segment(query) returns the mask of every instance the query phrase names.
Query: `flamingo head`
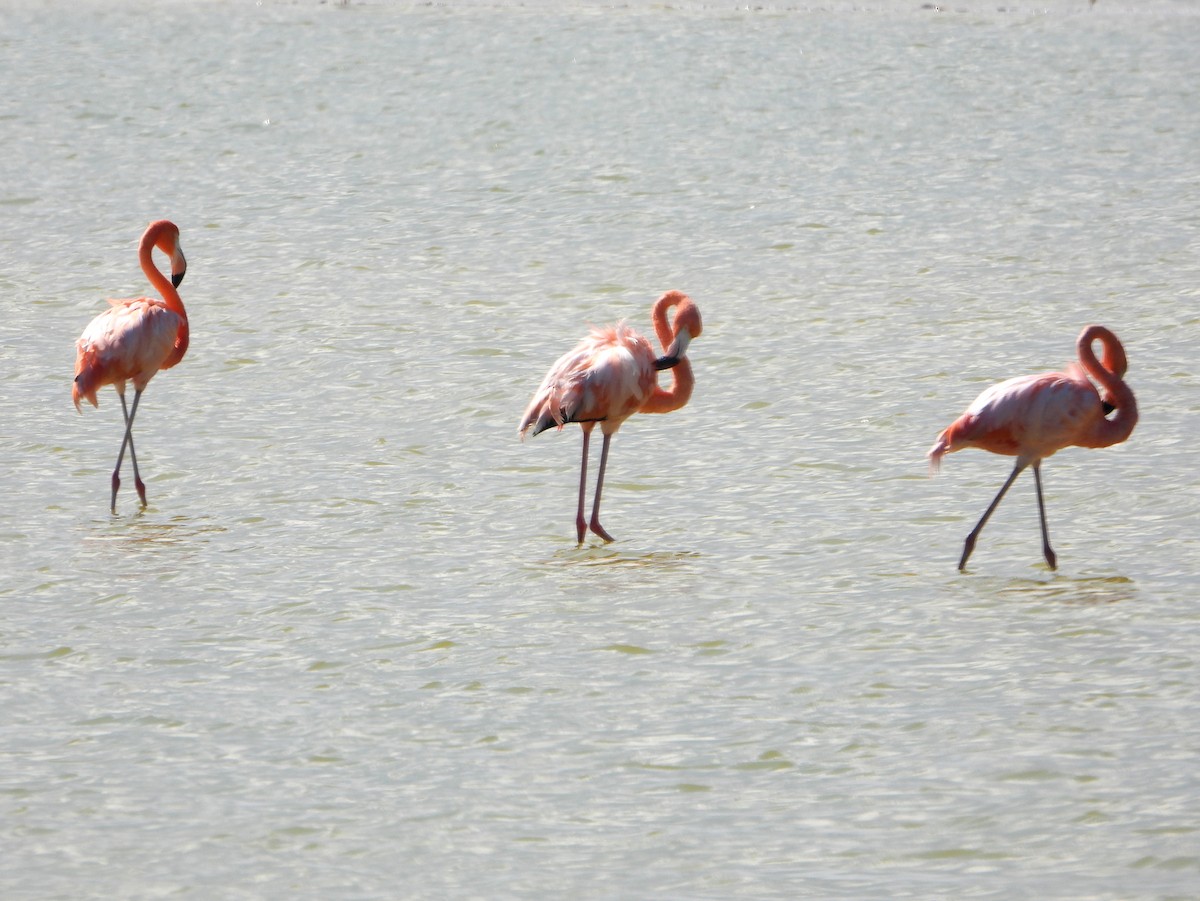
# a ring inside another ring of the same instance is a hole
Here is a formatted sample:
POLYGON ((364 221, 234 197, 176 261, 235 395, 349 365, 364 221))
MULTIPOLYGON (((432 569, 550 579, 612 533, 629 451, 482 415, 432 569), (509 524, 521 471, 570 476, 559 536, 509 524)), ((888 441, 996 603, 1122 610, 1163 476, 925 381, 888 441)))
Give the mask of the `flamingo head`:
POLYGON ((173 286, 177 288, 181 283, 186 273, 186 261, 181 250, 177 245, 176 253, 172 255, 172 270, 171 279, 173 286))
POLYGON ((171 282, 174 287, 179 287, 186 273, 187 263, 180 244, 178 227, 168 220, 159 220, 150 224, 143 237, 143 242, 152 242, 155 247, 170 258, 171 266, 171 282))
POLYGON ((187 265, 178 237, 178 231, 176 230, 171 250, 166 252, 169 254, 171 262, 171 281, 173 286, 177 288, 183 280, 186 273, 187 265))
POLYGON ((669 292, 678 296, 672 298, 676 307, 672 328, 672 339, 664 355, 656 360, 655 364, 657 371, 672 368, 684 358, 691 340, 701 335, 703 327, 699 310, 693 300, 680 292, 669 292))

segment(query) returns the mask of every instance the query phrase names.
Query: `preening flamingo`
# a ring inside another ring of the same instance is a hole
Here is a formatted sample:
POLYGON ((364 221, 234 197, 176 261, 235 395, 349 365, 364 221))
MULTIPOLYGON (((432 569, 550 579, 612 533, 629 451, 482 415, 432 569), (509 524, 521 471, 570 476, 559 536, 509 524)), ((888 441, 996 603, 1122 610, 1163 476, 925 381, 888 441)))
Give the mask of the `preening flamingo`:
POLYGON ((1031 464, 1034 472, 1045 560, 1053 570, 1057 560, 1048 538, 1040 471, 1041 460, 1070 445, 1094 448, 1110 446, 1127 440, 1139 419, 1134 392, 1122 381, 1128 366, 1124 348, 1115 335, 1104 326, 1088 325, 1077 339, 1078 364, 1070 363, 1065 371, 1013 378, 988 388, 939 436, 928 454, 931 470, 936 471, 943 456, 970 446, 1017 458, 1013 470, 965 542, 958 570, 964 569, 982 529, 1019 473, 1031 464), (1092 349, 1097 340, 1103 347, 1103 362, 1098 361, 1092 349), (1089 374, 1102 387, 1100 393, 1088 378, 1089 374))
POLYGON ((127 445, 133 467, 136 487, 142 506, 147 506, 145 486, 139 474, 133 442, 132 429, 140 398, 148 383, 158 371, 176 365, 186 353, 190 341, 187 315, 177 290, 186 273, 186 261, 179 242, 179 228, 167 220, 151 222, 141 237, 139 248, 139 260, 143 273, 163 298, 109 299, 110 307, 91 321, 78 340, 72 396, 78 411, 83 398, 98 407, 96 392, 105 385, 112 384, 120 397, 125 421, 124 435, 111 482, 111 512, 116 513, 116 499, 120 483, 119 473, 127 445), (170 257, 171 276, 169 280, 156 268, 151 251, 156 247, 170 257), (132 380, 135 390, 132 409, 126 407, 125 390, 126 380, 132 380))
POLYGON ((691 298, 679 291, 668 291, 657 300, 652 309, 652 322, 664 354, 657 360, 650 342, 622 321, 612 326, 592 329, 592 333, 554 364, 531 400, 518 428, 523 440, 529 429, 535 435, 555 425, 560 431, 566 423, 576 422, 581 425, 583 441, 576 526, 578 543, 583 542, 587 527, 606 542, 615 540, 599 523, 600 502, 611 438, 632 413, 665 413, 682 408, 690 399, 694 386, 693 371, 685 354, 691 340, 702 333, 700 312, 691 298), (584 512, 590 434, 598 422, 604 437, 590 521, 585 521, 584 512), (673 385, 669 391, 657 386, 657 371, 673 369, 673 385), (674 316, 668 322, 668 310, 675 308, 674 316))

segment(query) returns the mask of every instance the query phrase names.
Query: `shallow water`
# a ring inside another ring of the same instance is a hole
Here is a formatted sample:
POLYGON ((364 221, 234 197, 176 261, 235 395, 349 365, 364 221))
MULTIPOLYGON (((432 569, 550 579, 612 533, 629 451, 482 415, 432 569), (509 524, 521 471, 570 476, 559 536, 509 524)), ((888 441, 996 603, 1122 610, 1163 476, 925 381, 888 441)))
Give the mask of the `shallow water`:
POLYGON ((1177 898, 1193 896, 1200 866, 1196 475, 1200 169, 1198 13, 1189 3, 824 5, 775 7, 199 3, 6 6, 0 13, 0 99, 0 287, 5 481, 0 629, 0 895, 6 898, 220 897, 1177 898), (618 542, 574 547, 578 430, 517 442, 515 423, 546 368, 594 323, 626 318, 646 329, 653 297, 675 286, 693 295, 704 314, 693 403, 670 416, 632 418, 614 440, 603 520, 618 542), (1065 364, 1081 326, 1096 320, 1124 340, 1142 421, 1124 446, 1062 452, 1042 467, 1059 571, 1042 565, 1032 484, 1022 476, 987 528, 966 575, 954 571, 963 538, 1009 470, 1008 460, 965 451, 928 479, 924 454, 936 435, 988 383, 1065 364), (145 222, 167 215, 182 227, 192 344, 185 361, 151 382, 135 430, 151 507, 138 513, 130 478, 112 517, 107 481, 122 432, 114 393, 78 418, 69 401, 74 339, 107 298, 144 292, 134 249, 145 222))

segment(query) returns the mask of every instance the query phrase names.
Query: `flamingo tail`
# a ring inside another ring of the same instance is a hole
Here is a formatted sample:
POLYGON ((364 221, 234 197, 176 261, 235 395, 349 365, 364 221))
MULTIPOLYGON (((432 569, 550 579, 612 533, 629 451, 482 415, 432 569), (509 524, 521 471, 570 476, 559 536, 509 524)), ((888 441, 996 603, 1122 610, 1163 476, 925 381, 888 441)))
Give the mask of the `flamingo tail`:
POLYGON ((72 398, 77 411, 81 413, 81 400, 85 399, 98 409, 97 392, 101 385, 101 377, 97 363, 96 354, 90 350, 82 350, 77 361, 76 372, 72 388, 72 398))
POLYGON ((942 458, 951 451, 951 446, 950 435, 951 429, 948 428, 941 433, 927 454, 929 461, 929 474, 932 476, 939 472, 942 458))

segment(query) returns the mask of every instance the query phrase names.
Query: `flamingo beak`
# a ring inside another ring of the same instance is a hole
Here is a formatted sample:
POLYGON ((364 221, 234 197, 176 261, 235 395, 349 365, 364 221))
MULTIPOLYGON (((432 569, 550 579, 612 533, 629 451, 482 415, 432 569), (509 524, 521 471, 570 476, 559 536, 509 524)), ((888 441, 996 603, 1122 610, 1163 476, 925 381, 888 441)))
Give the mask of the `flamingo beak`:
POLYGON ((187 263, 181 248, 177 242, 174 251, 171 255, 171 279, 173 286, 177 288, 183 280, 186 273, 187 263))
POLYGON ((664 355, 655 361, 656 370, 662 370, 672 368, 677 365, 685 355, 692 336, 686 328, 679 331, 664 355))

